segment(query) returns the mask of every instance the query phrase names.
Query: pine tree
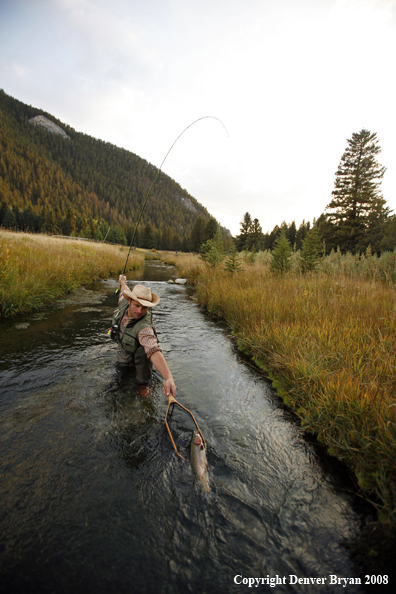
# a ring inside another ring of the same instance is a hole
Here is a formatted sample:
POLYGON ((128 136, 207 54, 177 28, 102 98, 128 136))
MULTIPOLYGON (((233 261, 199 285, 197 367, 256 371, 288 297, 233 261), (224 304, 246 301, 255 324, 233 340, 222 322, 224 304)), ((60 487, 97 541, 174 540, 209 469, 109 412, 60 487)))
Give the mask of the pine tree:
POLYGON ((326 208, 329 222, 335 225, 336 239, 342 251, 350 251, 355 252, 357 248, 364 249, 366 232, 373 220, 377 221, 386 218, 389 210, 384 208, 385 201, 382 197, 379 187, 386 169, 378 164, 375 156, 381 152, 376 134, 363 129, 358 133, 353 133, 352 138, 347 140, 348 146, 341 158, 340 164, 336 173, 335 188, 332 193, 333 199, 326 208))
POLYGON ((205 242, 211 239, 215 236, 217 229, 218 225, 216 221, 213 217, 210 217, 208 221, 207 221, 203 230, 203 242, 205 242))
POLYGON ((67 211, 65 223, 65 234, 69 236, 74 232, 77 218, 77 216, 76 212, 73 207, 69 206, 68 210, 67 211))
POLYGON ((237 271, 241 269, 241 265, 239 255, 239 253, 236 248, 235 244, 234 244, 228 259, 225 262, 225 268, 232 274, 237 271))
POLYGON ((320 260, 322 251, 322 242, 320 233, 318 227, 314 227, 309 230, 302 243, 302 249, 300 255, 300 268, 303 273, 310 271, 314 271, 317 265, 320 260))
POLYGON ((396 246, 396 215, 390 216, 386 223, 383 236, 381 240, 380 248, 384 251, 393 251, 396 246))
POLYGON ((209 263, 212 267, 216 267, 220 263, 222 262, 225 256, 225 253, 222 235, 220 228, 218 228, 214 237, 206 242, 201 246, 201 251, 200 255, 203 260, 209 263))
POLYGON ((247 248, 251 250, 253 249, 257 252, 263 248, 264 244, 264 238, 261 225, 260 225, 259 221, 256 217, 251 224, 251 229, 247 244, 247 248))
POLYGON ((296 227, 296 226, 294 219, 288 228, 286 235, 292 246, 294 250, 294 248, 296 245, 297 228, 296 227))
POLYGON ((203 242, 203 235, 205 223, 204 219, 200 214, 196 219, 192 230, 190 236, 190 247, 191 251, 198 252, 200 249, 203 242))
POLYGON ((13 210, 13 209, 8 208, 5 213, 2 223, 2 226, 6 228, 16 229, 18 225, 17 220, 17 219, 13 210))
POLYGON ((155 241, 153 228, 150 222, 147 222, 144 229, 142 241, 142 247, 149 249, 153 249, 155 246, 155 241))
POLYGON ((286 230, 287 229, 283 228, 279 236, 274 243, 274 249, 272 253, 272 257, 271 261, 270 266, 271 271, 277 273, 282 274, 286 272, 291 269, 291 264, 292 248, 290 243, 286 236, 286 230))
POLYGON ((236 246, 239 252, 245 249, 249 249, 248 244, 247 246, 249 240, 249 236, 252 230, 252 226, 253 222, 250 213, 246 212, 243 219, 240 224, 240 234, 236 238, 236 246))

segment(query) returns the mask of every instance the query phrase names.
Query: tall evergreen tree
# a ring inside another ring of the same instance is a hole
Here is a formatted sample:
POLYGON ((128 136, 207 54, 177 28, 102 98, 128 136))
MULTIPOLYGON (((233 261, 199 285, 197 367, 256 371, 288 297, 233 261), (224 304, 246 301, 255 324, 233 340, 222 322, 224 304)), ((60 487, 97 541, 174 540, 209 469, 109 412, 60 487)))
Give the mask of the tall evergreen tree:
POLYGON ((208 221, 207 221, 203 230, 203 241, 205 242, 211 239, 215 236, 218 226, 217 222, 216 221, 213 217, 210 217, 208 221))
POLYGON ((249 249, 249 237, 252 230, 252 226, 253 222, 250 213, 246 212, 244 215, 243 219, 240 224, 240 235, 236 236, 236 241, 235 243, 238 251, 242 251, 245 249, 249 249))
POLYGON ((70 206, 67 210, 64 228, 64 233, 69 236, 74 232, 77 218, 77 216, 76 212, 72 206, 70 206))
POLYGON ((314 271, 321 258, 321 254, 323 250, 322 245, 322 241, 319 229, 316 226, 308 231, 302 243, 302 248, 300 254, 300 267, 302 272, 314 271))
POLYGON ((5 213, 4 218, 3 216, 2 226, 6 228, 17 229, 18 225, 17 219, 13 210, 14 209, 8 208, 5 213))
POLYGON ((294 248, 296 244, 296 239, 297 231, 295 222, 294 219, 288 228, 286 232, 287 239, 289 240, 292 247, 294 248))
POLYGON ((153 228, 150 222, 147 222, 147 223, 144 228, 143 236, 142 241, 142 247, 149 249, 153 249, 155 246, 155 240, 154 235, 153 228))
POLYGON ((310 223, 309 221, 305 222, 305 219, 304 219, 296 232, 295 240, 296 250, 300 250, 302 247, 302 243, 306 235, 310 229, 310 223))
POLYGON ((272 250, 274 246, 274 244, 276 240, 280 234, 281 231, 279 226, 275 224, 275 226, 271 232, 267 235, 266 244, 266 249, 272 250))
POLYGON ((290 243, 286 236, 286 228, 283 228, 280 234, 277 238, 274 243, 274 249, 272 253, 272 257, 271 261, 270 266, 271 271, 277 273, 282 274, 290 270, 291 266, 292 248, 290 243))
POLYGON ((251 229, 247 244, 247 248, 251 250, 253 249, 257 252, 264 248, 264 237, 261 226, 258 219, 256 217, 251 224, 251 229))
POLYGON ((195 252, 199 252, 203 241, 203 235, 205 223, 204 219, 200 214, 196 219, 192 230, 190 236, 190 250, 195 252))
POLYGON ((364 249, 366 231, 372 222, 385 219, 390 210, 384 208, 385 202, 379 188, 386 169, 377 162, 376 157, 381 151, 376 134, 364 129, 357 133, 353 133, 352 138, 347 140, 348 144, 347 148, 342 156, 336 175, 335 188, 332 193, 333 198, 326 208, 329 221, 335 225, 336 239, 342 251, 350 251, 354 252, 358 249, 364 249))

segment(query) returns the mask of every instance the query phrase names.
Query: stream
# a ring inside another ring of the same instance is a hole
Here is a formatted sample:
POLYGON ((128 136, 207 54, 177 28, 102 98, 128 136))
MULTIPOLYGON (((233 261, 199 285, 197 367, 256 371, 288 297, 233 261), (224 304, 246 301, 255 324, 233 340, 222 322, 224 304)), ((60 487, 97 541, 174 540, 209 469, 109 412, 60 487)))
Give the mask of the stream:
MULTIPOLYGON (((140 398, 133 373, 114 366, 116 345, 106 335, 116 302, 116 279, 96 282, 37 313, 9 320, 1 324, 0 371, 1 536, 0 583, 5 593, 41 594, 228 593, 262 592, 291 593, 364 592, 365 575, 354 567, 344 542, 358 538, 363 515, 344 470, 317 445, 307 440, 293 414, 284 407, 269 383, 235 348, 227 325, 209 316, 198 304, 192 288, 166 282, 177 277, 176 269, 154 261, 132 275, 134 281, 148 283, 161 300, 153 315, 159 342, 177 384, 177 399, 192 411, 206 439, 211 492, 206 493, 189 463, 176 456, 163 422, 167 403, 162 390, 162 378, 154 372, 152 396, 147 399, 140 398), (349 578, 348 586, 331 583, 336 578, 349 578), (316 580, 303 584, 302 578, 316 580)), ((191 429, 176 406, 170 423, 183 454, 187 456, 191 429)))

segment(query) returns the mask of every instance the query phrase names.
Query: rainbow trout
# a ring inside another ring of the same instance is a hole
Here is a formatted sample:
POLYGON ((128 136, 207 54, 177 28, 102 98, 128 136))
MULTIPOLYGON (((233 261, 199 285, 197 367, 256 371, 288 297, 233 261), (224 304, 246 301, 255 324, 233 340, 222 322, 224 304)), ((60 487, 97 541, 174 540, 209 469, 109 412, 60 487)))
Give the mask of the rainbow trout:
POLYGON ((206 492, 210 491, 208 475, 208 465, 206 455, 206 451, 202 439, 198 431, 193 431, 193 433, 190 445, 190 458, 191 464, 200 481, 204 484, 204 489, 206 492))

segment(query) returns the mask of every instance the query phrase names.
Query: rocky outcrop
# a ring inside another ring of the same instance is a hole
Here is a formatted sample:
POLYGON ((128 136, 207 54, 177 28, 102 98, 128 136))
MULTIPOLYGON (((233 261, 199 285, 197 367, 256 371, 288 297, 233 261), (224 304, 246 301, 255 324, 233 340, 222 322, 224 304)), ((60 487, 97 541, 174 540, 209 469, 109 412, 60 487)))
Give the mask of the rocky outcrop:
POLYGON ((192 202, 189 198, 182 197, 182 196, 177 195, 176 194, 175 199, 182 203, 184 207, 193 212, 197 212, 197 210, 192 202))
POLYGON ((63 138, 71 140, 70 138, 64 131, 64 130, 57 125, 46 117, 42 115, 39 115, 29 119, 29 123, 35 125, 39 125, 45 128, 49 132, 61 135, 63 138))

